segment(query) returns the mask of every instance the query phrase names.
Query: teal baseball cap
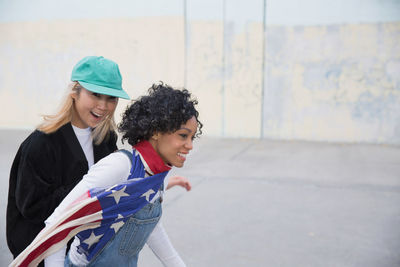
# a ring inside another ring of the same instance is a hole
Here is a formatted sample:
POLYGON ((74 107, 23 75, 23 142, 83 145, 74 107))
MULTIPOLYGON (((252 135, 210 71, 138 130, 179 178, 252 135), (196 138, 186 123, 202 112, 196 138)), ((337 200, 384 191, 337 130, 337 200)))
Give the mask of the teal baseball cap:
POLYGON ((118 65, 114 62, 101 56, 100 57, 94 56, 87 56, 78 62, 74 67, 72 71, 71 80, 73 81, 77 81, 86 89, 92 92, 107 95, 113 96, 125 99, 130 99, 128 94, 122 89, 122 77, 120 73, 118 65))

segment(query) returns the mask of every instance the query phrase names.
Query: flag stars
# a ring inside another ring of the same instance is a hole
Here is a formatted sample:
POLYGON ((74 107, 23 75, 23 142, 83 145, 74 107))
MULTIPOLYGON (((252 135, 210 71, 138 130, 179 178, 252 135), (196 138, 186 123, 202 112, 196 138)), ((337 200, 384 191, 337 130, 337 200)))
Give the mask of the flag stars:
POLYGON ((122 189, 118 190, 112 190, 112 193, 106 197, 114 197, 115 200, 118 205, 119 202, 121 197, 128 196, 130 195, 126 193, 125 192, 126 187, 125 185, 122 189))
POLYGON ((141 197, 145 197, 147 201, 148 202, 149 202, 150 196, 150 195, 155 193, 155 191, 151 189, 148 190, 148 191, 141 195, 141 197))
POLYGON ((88 249, 94 244, 98 242, 103 235, 103 234, 96 236, 93 231, 92 232, 89 238, 86 239, 82 242, 88 244, 88 249))
POLYGON ((114 231, 116 234, 120 228, 124 225, 124 222, 123 221, 119 221, 119 222, 114 223, 109 227, 115 230, 114 231))

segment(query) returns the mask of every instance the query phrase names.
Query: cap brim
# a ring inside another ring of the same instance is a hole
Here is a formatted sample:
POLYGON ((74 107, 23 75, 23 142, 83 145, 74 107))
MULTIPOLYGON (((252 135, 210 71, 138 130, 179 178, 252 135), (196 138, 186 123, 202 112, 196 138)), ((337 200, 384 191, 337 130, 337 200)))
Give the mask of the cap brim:
POLYGON ((80 81, 78 81, 84 88, 92 92, 112 96, 129 100, 130 98, 128 94, 123 90, 115 89, 107 87, 97 85, 80 81))

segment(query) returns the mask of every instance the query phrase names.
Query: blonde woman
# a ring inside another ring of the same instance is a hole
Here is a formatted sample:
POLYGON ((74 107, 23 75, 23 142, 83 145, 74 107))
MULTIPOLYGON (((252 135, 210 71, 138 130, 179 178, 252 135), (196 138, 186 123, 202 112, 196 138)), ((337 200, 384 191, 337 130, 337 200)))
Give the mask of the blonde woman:
POLYGON ((119 98, 129 99, 128 95, 122 88, 122 79, 117 63, 102 57, 89 56, 84 58, 74 66, 71 77, 72 83, 69 88, 69 92, 57 114, 45 116, 42 124, 24 140, 17 153, 12 165, 10 174, 6 229, 8 246, 14 257, 15 257, 28 246, 45 225, 44 221, 54 210, 88 171, 93 164, 116 150, 117 136, 115 132, 114 112, 119 98))

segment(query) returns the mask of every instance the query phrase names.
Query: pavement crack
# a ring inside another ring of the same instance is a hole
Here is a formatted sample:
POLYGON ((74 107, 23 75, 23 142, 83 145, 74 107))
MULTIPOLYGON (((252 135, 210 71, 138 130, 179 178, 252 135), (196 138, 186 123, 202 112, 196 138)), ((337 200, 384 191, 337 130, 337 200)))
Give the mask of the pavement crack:
POLYGON ((249 144, 237 153, 232 156, 229 160, 229 161, 233 161, 234 160, 245 153, 246 152, 255 144, 253 142, 249 144))

